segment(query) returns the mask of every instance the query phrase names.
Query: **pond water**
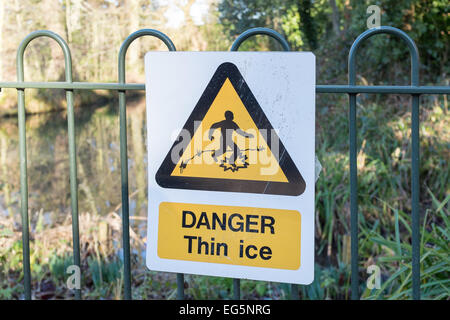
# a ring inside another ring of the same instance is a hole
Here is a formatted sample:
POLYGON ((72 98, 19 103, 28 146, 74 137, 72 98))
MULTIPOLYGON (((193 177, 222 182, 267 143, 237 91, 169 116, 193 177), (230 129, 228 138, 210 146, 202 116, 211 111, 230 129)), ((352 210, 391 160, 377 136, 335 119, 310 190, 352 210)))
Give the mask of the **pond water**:
MULTIPOLYGON (((87 212, 103 215, 120 210, 121 200, 119 125, 117 101, 97 108, 84 107, 76 109, 76 134, 79 195, 79 213, 87 212)), ((44 213, 45 223, 56 223, 70 215, 70 198, 68 144, 66 111, 27 116, 26 126, 27 137, 29 200, 30 219, 39 212, 44 213)), ((128 132, 128 154, 130 205, 130 216, 146 216, 147 202, 145 101, 141 99, 129 105, 127 110, 128 132)), ((13 216, 15 221, 20 222, 19 161, 19 149, 17 117, 0 118, 0 214, 13 216)))

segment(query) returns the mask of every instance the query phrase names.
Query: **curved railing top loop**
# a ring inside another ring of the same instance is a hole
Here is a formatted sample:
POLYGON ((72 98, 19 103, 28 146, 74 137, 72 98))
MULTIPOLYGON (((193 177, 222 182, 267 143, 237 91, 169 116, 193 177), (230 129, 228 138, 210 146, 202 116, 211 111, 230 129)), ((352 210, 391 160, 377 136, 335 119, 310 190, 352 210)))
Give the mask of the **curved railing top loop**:
POLYGON ((125 83, 125 58, 128 48, 133 41, 140 37, 145 36, 152 36, 157 38, 164 42, 164 43, 170 51, 176 51, 175 46, 169 37, 163 33, 157 30, 153 29, 141 29, 131 34, 125 39, 120 48, 119 54, 118 67, 118 77, 119 83, 125 83))
POLYGON ((284 37, 279 33, 274 30, 268 28, 258 27, 256 28, 248 29, 236 38, 236 39, 233 43, 230 49, 230 51, 237 51, 242 43, 247 39, 250 37, 257 35, 266 35, 271 37, 277 41, 282 47, 284 51, 290 51, 290 47, 288 43, 284 37))
POLYGON ((24 52, 29 43, 34 39, 40 37, 48 37, 54 39, 59 45, 63 51, 65 63, 65 80, 70 83, 73 81, 72 76, 72 63, 70 50, 67 43, 62 37, 55 33, 51 31, 47 30, 39 30, 33 32, 29 34, 23 39, 18 48, 17 53, 16 59, 17 67, 17 79, 20 83, 24 81, 24 52))
POLYGON ((378 28, 374 28, 367 30, 359 35, 352 45, 349 53, 348 64, 348 79, 350 85, 356 85, 356 54, 359 48, 364 41, 374 35, 383 33, 395 35, 405 41, 409 49, 411 58, 411 85, 415 86, 419 86, 419 54, 418 49, 414 41, 403 31, 399 29, 393 27, 387 26, 382 26, 378 28))

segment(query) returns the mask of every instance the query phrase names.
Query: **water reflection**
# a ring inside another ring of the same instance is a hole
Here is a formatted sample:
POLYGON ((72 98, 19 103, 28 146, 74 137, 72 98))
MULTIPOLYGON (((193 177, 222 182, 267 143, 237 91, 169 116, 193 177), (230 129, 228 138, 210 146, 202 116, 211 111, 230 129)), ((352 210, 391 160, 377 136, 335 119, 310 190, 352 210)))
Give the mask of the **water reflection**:
MULTIPOLYGON (((121 199, 120 165, 119 158, 119 125, 117 109, 117 102, 93 110, 88 107, 79 108, 76 112, 76 133, 79 194, 79 213, 87 212, 102 215, 120 209, 121 199)), ((70 198, 67 123, 65 111, 39 115, 28 115, 26 124, 27 136, 29 201, 30 218, 37 212, 44 212, 45 223, 56 223, 70 215, 70 198)), ((128 104, 128 156, 130 203, 130 216, 146 216, 147 201, 145 104, 142 99, 128 104)), ((1 118, 0 123, 0 214, 12 216, 20 224, 19 159, 18 127, 16 118, 1 118)), ((138 227, 140 235, 145 235, 145 228, 138 227)), ((132 219, 130 223, 143 223, 141 219, 132 219)))

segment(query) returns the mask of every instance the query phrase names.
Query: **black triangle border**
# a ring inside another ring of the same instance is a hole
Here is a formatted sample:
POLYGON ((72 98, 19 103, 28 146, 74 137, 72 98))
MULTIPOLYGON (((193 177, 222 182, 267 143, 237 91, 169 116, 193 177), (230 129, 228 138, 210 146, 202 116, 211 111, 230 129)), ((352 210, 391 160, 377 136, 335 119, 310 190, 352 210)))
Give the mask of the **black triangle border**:
MULTIPOLYGON (((170 176, 177 164, 172 162, 171 155, 172 149, 178 144, 175 142, 172 146, 167 154, 155 176, 156 181, 161 187, 167 188, 214 191, 235 192, 280 195, 297 196, 302 194, 306 187, 305 181, 282 143, 281 139, 278 139, 280 152, 278 162, 289 182, 278 182, 249 180, 190 177, 170 176)), ((225 62, 219 66, 211 79, 194 109, 185 124, 183 128, 189 132, 192 139, 195 131, 194 121, 202 121, 222 86, 226 79, 228 78, 242 101, 248 112, 259 129, 267 129, 267 137, 266 142, 271 150, 271 134, 273 128, 238 69, 233 63, 225 62)), ((175 140, 180 140, 180 136, 175 140)))

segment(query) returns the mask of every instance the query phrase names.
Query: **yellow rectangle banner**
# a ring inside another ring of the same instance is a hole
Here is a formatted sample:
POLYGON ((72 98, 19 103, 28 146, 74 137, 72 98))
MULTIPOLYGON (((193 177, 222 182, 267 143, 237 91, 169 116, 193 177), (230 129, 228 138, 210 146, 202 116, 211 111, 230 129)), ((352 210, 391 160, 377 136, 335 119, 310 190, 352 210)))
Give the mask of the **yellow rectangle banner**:
POLYGON ((293 210, 214 205, 162 202, 159 207, 158 244, 157 250, 159 258, 179 260, 202 262, 296 270, 300 267, 301 229, 301 217, 300 212, 293 210))

